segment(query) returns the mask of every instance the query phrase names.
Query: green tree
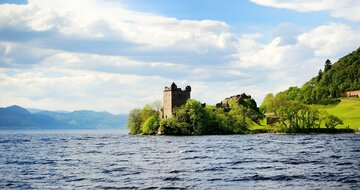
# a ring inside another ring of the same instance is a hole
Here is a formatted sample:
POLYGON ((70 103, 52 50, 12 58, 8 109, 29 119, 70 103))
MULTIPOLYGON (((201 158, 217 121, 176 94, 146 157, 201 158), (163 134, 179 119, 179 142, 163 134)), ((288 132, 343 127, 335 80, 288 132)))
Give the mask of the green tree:
POLYGON ((160 121, 159 117, 155 116, 152 116, 148 118, 142 125, 142 133, 145 134, 150 135, 157 134, 159 126, 160 126, 160 121))
POLYGON ((204 128, 206 127, 205 122, 207 118, 206 115, 206 113, 202 105, 199 101, 193 99, 189 99, 184 106, 184 108, 189 117, 188 119, 190 123, 189 124, 196 135, 197 134, 204 134, 206 129, 204 128))
POLYGON ((167 118, 160 120, 160 126, 158 132, 158 134, 167 135, 193 135, 193 134, 190 130, 188 123, 179 121, 175 118, 167 118))
POLYGON ((153 116, 158 116, 159 114, 158 110, 155 110, 152 105, 148 105, 144 106, 141 110, 140 115, 142 123, 142 124, 149 118, 153 116))
POLYGON ((324 72, 326 72, 330 70, 332 66, 331 63, 331 62, 328 58, 325 63, 324 72))
POLYGON ((274 96, 274 94, 270 93, 268 94, 266 94, 264 99, 262 103, 261 102, 260 110, 264 113, 269 112, 273 112, 274 96))
POLYGON ((285 96, 282 94, 278 94, 274 99, 274 111, 275 115, 279 118, 279 122, 281 126, 285 127, 286 131, 291 132, 309 132, 317 126, 320 121, 319 112, 316 107, 303 104, 297 101, 290 100, 286 100, 285 96))
POLYGON ((316 127, 318 122, 319 122, 319 112, 317 108, 313 106, 311 106, 301 105, 301 109, 299 110, 298 117, 298 121, 299 121, 298 125, 303 129, 308 131, 316 127))
POLYGON ((321 69, 320 69, 318 73, 317 80, 318 83, 321 79, 323 74, 323 73, 321 69))
POLYGON ((337 125, 343 124, 343 121, 339 118, 333 115, 329 114, 325 114, 325 117, 323 118, 325 126, 326 126, 326 128, 334 130, 337 125))
POLYGON ((137 108, 130 110, 130 112, 128 118, 127 125, 126 125, 129 130, 130 128, 130 134, 137 134, 141 133, 141 122, 142 124, 141 115, 141 109, 137 108))

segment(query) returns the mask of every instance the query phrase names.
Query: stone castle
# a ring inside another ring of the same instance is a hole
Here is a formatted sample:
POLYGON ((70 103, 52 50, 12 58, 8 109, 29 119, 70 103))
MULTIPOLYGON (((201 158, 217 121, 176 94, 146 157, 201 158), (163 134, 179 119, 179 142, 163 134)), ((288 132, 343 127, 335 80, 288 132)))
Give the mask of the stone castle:
POLYGON ((190 99, 191 86, 186 86, 185 90, 180 89, 182 88, 177 88, 177 86, 175 83, 171 83, 173 84, 169 87, 165 86, 165 88, 163 92, 163 107, 160 113, 160 117, 163 118, 171 118, 173 115, 173 110, 175 107, 179 107, 185 104, 188 99, 190 99))

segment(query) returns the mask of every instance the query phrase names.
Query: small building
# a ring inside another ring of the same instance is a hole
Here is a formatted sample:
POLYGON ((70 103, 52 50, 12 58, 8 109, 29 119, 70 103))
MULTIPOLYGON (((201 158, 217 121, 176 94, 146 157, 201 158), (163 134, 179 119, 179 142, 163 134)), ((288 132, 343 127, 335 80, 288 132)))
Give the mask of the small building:
POLYGON ((180 89, 182 88, 177 88, 177 86, 175 83, 171 83, 173 84, 169 87, 165 86, 163 93, 163 109, 162 109, 160 114, 161 118, 171 118, 173 115, 173 110, 175 107, 179 107, 185 104, 190 97, 191 88, 190 86, 186 86, 185 90, 180 89))
POLYGON ((279 120, 279 118, 274 115, 276 114, 272 113, 267 113, 266 115, 265 113, 266 121, 266 125, 272 125, 278 122, 279 120))
POLYGON ((360 97, 360 90, 355 90, 357 91, 347 91, 346 93, 346 97, 360 97))

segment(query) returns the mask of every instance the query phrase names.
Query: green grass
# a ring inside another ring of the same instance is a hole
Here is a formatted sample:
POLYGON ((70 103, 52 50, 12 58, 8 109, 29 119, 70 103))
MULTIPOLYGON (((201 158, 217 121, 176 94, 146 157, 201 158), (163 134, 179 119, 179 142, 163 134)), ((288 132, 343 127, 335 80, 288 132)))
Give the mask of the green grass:
POLYGON ((343 120, 344 124, 342 125, 337 126, 337 128, 344 128, 348 127, 358 131, 360 131, 360 98, 342 98, 340 103, 336 105, 324 106, 318 106, 319 110, 321 111, 325 111, 338 117, 342 120, 343 120))
MULTIPOLYGON (((340 103, 336 105, 329 105, 325 106, 321 105, 316 105, 316 106, 319 110, 320 111, 325 111, 328 113, 336 116, 343 120, 344 124, 336 126, 336 128, 341 129, 347 128, 348 127, 355 130, 356 131, 360 132, 360 98, 342 98, 340 103)), ((249 123, 249 128, 252 132, 256 133, 267 132, 276 132, 280 129, 279 128, 272 126, 270 126, 266 125, 266 119, 265 119, 260 122, 261 126, 251 120, 247 120, 248 125, 249 123)), ((320 127, 325 129, 325 126, 320 127)))
POLYGON ((260 121, 260 125, 249 119, 247 119, 248 127, 250 129, 251 133, 273 133, 277 132, 278 128, 272 126, 266 125, 266 119, 264 119, 260 121))

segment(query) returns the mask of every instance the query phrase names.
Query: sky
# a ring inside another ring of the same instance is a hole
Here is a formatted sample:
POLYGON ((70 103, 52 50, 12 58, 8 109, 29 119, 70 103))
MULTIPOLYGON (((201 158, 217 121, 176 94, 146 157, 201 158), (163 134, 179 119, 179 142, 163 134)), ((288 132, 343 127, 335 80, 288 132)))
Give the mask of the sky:
POLYGON ((173 82, 184 89, 187 84, 192 86, 191 97, 208 104, 214 104, 227 97, 242 93, 250 94, 259 104, 267 93, 275 93, 285 90, 291 86, 300 86, 318 73, 328 58, 333 62, 360 47, 360 0, 228 0, 224 1, 216 0, 75 0, 22 0, 8 1, 0 0, 0 107, 19 105, 25 107, 52 110, 84 110, 107 111, 115 114, 128 112, 132 109, 162 99, 162 90, 173 82))

